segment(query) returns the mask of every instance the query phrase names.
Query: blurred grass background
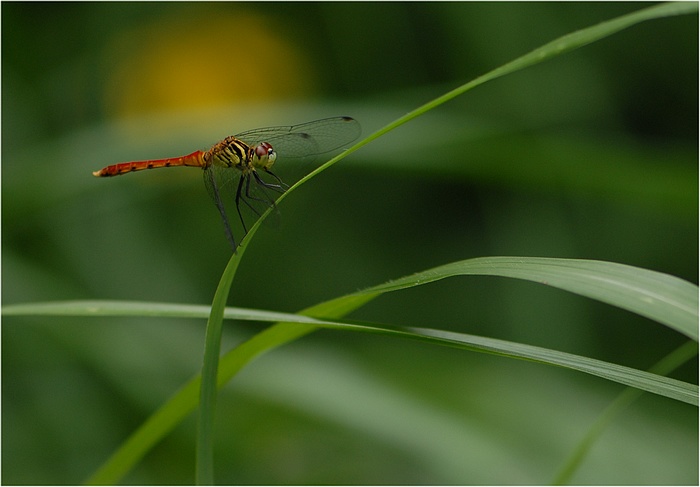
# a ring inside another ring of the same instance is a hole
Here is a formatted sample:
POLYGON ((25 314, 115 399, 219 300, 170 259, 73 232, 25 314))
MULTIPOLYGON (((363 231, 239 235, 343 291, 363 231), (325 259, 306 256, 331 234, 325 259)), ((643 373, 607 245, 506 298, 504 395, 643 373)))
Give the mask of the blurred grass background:
MULTIPOLYGON (((561 35, 649 5, 629 3, 2 3, 2 303, 71 299, 113 299, 209 304, 230 251, 217 213, 203 187, 200 171, 186 167, 97 181, 90 172, 116 162, 183 155, 244 130, 348 114, 360 120, 365 136, 416 106, 561 35)), ((230 305, 289 311, 423 269, 461 259, 490 255, 524 255, 608 260, 644 267, 698 282, 698 16, 687 16, 648 22, 554 60, 485 85, 399 129, 342 161, 283 202, 280 223, 259 230, 234 281, 230 305)), ((217 482, 246 484, 547 483, 594 419, 622 388, 597 379, 529 364, 369 336, 352 336, 324 331, 258 360, 223 391, 219 405, 217 482)), ((84 480, 140 422, 201 367, 204 322, 134 319, 5 318, 2 329, 2 482, 8 484, 71 484, 84 480)), ((492 278, 458 278, 387 295, 351 316, 357 319, 447 329, 544 346, 645 369, 684 340, 659 324, 604 305, 533 284, 492 278)), ((573 481, 579 483, 694 484, 698 482, 697 409, 661 398, 645 397, 602 438, 573 481)), ((124 482, 185 484, 193 482, 193 417, 147 457, 124 482)), ((260 326, 234 322, 225 332, 227 349, 258 330, 260 326)), ((697 382, 697 362, 676 372, 675 378, 697 382)))

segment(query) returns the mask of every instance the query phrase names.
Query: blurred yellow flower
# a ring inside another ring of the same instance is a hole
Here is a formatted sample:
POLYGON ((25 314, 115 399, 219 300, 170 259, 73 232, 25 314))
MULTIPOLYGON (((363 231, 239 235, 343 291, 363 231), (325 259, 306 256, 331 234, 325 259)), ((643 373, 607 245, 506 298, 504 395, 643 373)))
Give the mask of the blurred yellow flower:
POLYGON ((235 103, 275 99, 297 99, 312 93, 314 82, 312 64, 300 50, 276 30, 271 19, 244 12, 235 14, 218 12, 208 17, 169 20, 125 33, 114 39, 109 47, 107 59, 111 63, 105 95, 105 106, 108 117, 124 117, 151 112, 202 108, 235 103))

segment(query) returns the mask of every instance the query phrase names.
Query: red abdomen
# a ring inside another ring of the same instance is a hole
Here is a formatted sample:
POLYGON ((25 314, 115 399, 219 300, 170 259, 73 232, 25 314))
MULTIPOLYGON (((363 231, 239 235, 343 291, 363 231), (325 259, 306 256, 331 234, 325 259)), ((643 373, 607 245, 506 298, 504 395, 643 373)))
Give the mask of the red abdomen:
POLYGON ((108 166, 98 171, 92 172, 95 177, 109 177, 147 169, 178 166, 205 167, 206 165, 203 156, 205 152, 197 151, 189 155, 173 158, 160 159, 129 162, 116 164, 108 166))

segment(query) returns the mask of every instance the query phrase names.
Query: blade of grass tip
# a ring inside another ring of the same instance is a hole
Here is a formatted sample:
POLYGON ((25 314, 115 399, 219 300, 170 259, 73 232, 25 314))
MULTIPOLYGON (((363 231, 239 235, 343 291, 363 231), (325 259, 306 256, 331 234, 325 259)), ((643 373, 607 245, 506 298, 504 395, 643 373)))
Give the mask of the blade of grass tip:
POLYGON ((602 39, 641 22, 663 17, 690 14, 698 11, 698 6, 696 2, 677 2, 657 5, 606 21, 591 27, 585 28, 563 36, 542 46, 444 94, 411 111, 355 144, 338 157, 332 159, 299 181, 296 185, 300 185, 337 162, 344 157, 372 141, 427 112, 480 85, 492 80, 537 64, 552 58, 602 39))
POLYGON ((657 321, 697 341, 698 337, 698 286, 673 276, 649 270, 612 262, 576 259, 496 256, 475 258, 454 262, 385 283, 360 292, 380 292, 410 287, 457 275, 490 275, 529 280, 568 291, 619 307, 657 321))
MULTIPOLYGON (((596 441, 603 433, 609 424, 635 401, 643 395, 645 391, 630 387, 624 390, 599 416, 581 441, 575 448, 560 470, 554 478, 553 485, 564 485, 570 483, 573 476, 580 467, 596 441)), ((694 357, 698 354, 698 344, 693 341, 688 341, 666 356, 649 369, 650 373, 665 376, 694 357)))

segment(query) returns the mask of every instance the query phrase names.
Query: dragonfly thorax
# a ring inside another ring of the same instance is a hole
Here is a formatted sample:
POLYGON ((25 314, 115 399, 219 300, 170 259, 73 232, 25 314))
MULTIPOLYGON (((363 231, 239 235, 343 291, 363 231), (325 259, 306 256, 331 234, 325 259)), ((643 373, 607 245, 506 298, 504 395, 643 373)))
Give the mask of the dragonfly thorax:
POLYGON ((222 167, 235 167, 241 170, 247 169, 249 165, 249 159, 250 147, 242 141, 233 136, 229 136, 215 145, 209 150, 205 152, 204 159, 207 167, 211 165, 222 167))
POLYGON ((223 167, 234 167, 244 172, 246 172, 257 169, 269 170, 273 165, 276 159, 276 153, 270 143, 262 142, 252 147, 234 136, 229 136, 214 146, 208 151, 204 155, 206 166, 213 165, 223 167))

